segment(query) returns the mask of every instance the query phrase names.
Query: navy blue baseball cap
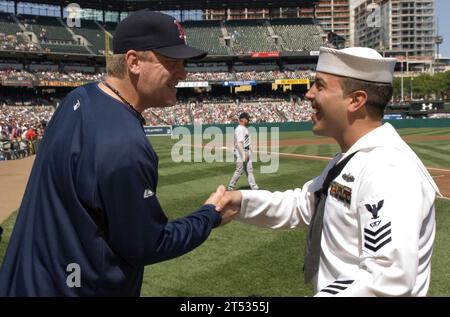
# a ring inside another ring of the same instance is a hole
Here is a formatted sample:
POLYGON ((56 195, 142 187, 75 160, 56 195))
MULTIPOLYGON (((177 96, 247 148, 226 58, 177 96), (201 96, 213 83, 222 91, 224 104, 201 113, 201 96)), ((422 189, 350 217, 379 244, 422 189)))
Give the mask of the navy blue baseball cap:
POLYGON ((250 121, 250 117, 248 113, 246 112, 244 112, 239 115, 239 119, 244 119, 244 118, 248 120, 249 121, 250 121))
POLYGON ((166 57, 177 59, 199 59, 206 56, 207 52, 192 47, 186 44, 185 39, 185 33, 180 23, 173 17, 169 15, 147 9, 142 9, 131 14, 119 23, 116 28, 113 39, 113 54, 123 54, 130 50, 142 51, 149 50, 154 51, 166 57))

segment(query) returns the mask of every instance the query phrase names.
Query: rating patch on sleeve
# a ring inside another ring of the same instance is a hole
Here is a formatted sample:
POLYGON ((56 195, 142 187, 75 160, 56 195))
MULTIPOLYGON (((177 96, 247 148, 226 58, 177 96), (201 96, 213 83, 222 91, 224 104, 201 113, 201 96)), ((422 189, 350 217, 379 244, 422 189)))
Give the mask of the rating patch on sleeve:
POLYGON ((386 245, 392 241, 391 233, 391 222, 389 222, 380 227, 376 226, 376 230, 368 227, 364 228, 364 247, 372 252, 376 252, 386 245))

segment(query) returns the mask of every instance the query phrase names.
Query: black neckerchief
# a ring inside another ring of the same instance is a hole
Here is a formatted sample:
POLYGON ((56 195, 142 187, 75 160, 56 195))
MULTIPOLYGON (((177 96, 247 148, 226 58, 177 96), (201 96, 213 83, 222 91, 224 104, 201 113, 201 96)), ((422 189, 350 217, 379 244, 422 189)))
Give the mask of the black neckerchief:
POLYGON ((338 163, 336 164, 329 170, 327 175, 324 181, 322 186, 319 190, 319 196, 321 192, 323 195, 328 195, 328 189, 331 183, 341 172, 345 166, 350 160, 358 151, 355 151, 349 155, 344 159, 338 163))

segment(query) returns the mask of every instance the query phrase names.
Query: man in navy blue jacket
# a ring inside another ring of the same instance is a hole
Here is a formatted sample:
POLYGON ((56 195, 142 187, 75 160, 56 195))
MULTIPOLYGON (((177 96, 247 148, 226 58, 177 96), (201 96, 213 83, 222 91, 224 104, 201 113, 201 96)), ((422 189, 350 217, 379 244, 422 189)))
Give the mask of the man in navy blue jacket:
POLYGON ((232 215, 218 213, 214 208, 226 189, 220 186, 199 210, 186 217, 169 222, 157 199, 158 158, 144 133, 142 111, 149 107, 172 106, 176 101, 176 84, 185 78, 184 59, 205 57, 206 53, 186 45, 182 27, 172 16, 142 9, 130 15, 117 26, 113 43, 113 55, 107 63, 108 76, 104 82, 88 84, 69 93, 56 111, 47 128, 32 170, 0 273, 0 296, 139 296, 143 278, 144 266, 177 257, 192 250, 206 240, 213 228, 230 220, 232 215))

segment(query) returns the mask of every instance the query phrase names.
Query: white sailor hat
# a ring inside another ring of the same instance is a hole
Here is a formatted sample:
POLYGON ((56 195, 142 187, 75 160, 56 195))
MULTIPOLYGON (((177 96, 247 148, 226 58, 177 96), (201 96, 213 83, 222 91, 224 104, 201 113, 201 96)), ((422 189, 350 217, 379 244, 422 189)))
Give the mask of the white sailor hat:
POLYGON ((386 83, 392 83, 393 79, 393 73, 396 62, 396 58, 385 58, 373 49, 365 47, 352 47, 339 50, 321 46, 319 58, 316 70, 318 72, 322 72, 340 76, 353 78, 371 82, 386 83))

